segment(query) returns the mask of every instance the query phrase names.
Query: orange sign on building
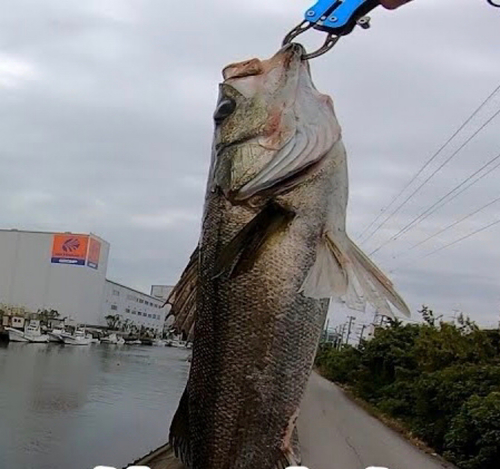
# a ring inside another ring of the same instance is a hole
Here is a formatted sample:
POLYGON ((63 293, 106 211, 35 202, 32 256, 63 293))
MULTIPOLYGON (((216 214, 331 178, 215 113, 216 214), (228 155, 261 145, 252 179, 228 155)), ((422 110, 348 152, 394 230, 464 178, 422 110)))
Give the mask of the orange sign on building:
POLYGON ((51 263, 77 265, 85 265, 85 261, 87 256, 87 252, 89 237, 85 235, 59 234, 55 234, 53 238, 53 245, 52 250, 51 263))
POLYGON ((88 257, 87 262, 87 266, 92 267, 90 268, 98 269, 100 254, 101 243, 97 240, 93 238, 90 238, 89 245, 88 257))

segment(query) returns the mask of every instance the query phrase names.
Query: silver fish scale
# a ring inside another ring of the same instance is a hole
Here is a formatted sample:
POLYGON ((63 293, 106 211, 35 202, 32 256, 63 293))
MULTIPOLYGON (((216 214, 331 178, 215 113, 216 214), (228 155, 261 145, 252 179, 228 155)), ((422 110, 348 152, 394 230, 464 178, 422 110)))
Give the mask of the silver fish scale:
POLYGON ((299 291, 306 274, 314 262, 317 244, 322 233, 327 207, 325 194, 316 191, 328 189, 329 175, 322 171, 320 176, 316 175, 314 180, 279 198, 279 202, 297 214, 286 230, 273 236, 266 244, 251 270, 232 279, 224 276, 214 280, 214 265, 218 255, 228 243, 257 213, 248 208, 232 205, 219 193, 208 194, 202 230, 194 347, 189 382, 189 420, 192 469, 273 469, 296 444, 295 421, 311 370, 315 352, 328 307, 328 300, 319 301, 304 297, 299 291))

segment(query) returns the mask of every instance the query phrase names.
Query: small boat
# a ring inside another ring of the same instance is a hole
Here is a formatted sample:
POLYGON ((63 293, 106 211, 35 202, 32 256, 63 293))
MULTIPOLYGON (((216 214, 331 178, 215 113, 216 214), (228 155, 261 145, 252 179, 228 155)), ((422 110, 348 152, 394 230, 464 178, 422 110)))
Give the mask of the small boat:
POLYGON ((90 345, 92 341, 92 337, 86 335, 84 330, 76 330, 74 334, 75 335, 64 334, 62 337, 65 345, 90 345))
POLYGON ((166 342, 164 340, 160 339, 156 339, 153 341, 153 345, 155 346, 159 346, 163 347, 166 346, 166 342))
POLYGON ((119 345, 125 344, 125 340, 121 337, 119 337, 114 333, 113 333, 101 339, 101 343, 119 345))
POLYGON ((47 334, 49 338, 49 342, 64 343, 64 341, 62 335, 66 332, 62 329, 53 329, 52 331, 48 332, 47 333, 47 334))
POLYGON ((13 342, 20 342, 43 343, 47 343, 49 340, 49 336, 41 333, 40 326, 40 322, 37 320, 31 320, 28 325, 24 330, 21 330, 9 327, 5 328, 9 333, 9 340, 13 342))
POLYGON ((137 339, 138 340, 133 340, 125 341, 125 344, 130 345, 141 345, 142 343, 141 341, 137 339))
POLYGON ((172 340, 170 346, 178 348, 188 348, 187 343, 186 341, 178 340, 172 340))

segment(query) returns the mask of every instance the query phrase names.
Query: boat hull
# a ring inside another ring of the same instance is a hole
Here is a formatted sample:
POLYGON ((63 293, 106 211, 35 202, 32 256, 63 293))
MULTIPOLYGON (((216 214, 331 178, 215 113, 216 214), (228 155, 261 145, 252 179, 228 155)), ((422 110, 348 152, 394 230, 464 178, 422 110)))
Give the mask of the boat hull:
POLYGON ((47 343, 49 342, 49 338, 47 335, 43 335, 35 336, 25 335, 28 340, 28 342, 37 343, 47 343))
POLYGON ((63 343, 64 341, 60 333, 48 332, 49 342, 59 343, 63 343))
POLYGON ((9 335, 9 341, 14 342, 37 343, 46 343, 49 341, 49 337, 46 335, 31 334, 11 328, 7 328, 9 335))
POLYGON ((86 338, 82 338, 64 337, 63 340, 65 345, 86 346, 90 345, 92 341, 92 339, 86 338))
POLYGON ((29 340, 24 337, 24 333, 23 331, 19 331, 15 329, 9 328, 5 328, 8 332, 9 336, 9 341, 12 342, 29 342, 29 340))

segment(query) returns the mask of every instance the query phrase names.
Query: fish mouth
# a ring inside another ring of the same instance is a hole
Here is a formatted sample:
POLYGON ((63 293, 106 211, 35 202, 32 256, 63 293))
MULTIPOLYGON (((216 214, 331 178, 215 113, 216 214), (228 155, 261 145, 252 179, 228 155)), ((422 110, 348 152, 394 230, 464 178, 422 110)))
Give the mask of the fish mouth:
POLYGON ((301 44, 297 43, 290 43, 281 48, 274 56, 271 61, 277 60, 278 61, 282 61, 285 69, 289 69, 298 65, 303 62, 303 58, 306 53, 305 48, 301 44))
POLYGON ((281 48, 277 53, 276 55, 281 54, 287 54, 298 55, 301 60, 303 56, 304 56, 306 52, 305 47, 298 43, 289 43, 281 48))
POLYGON ((308 60, 304 60, 304 58, 307 53, 306 49, 300 43, 290 43, 281 48, 269 61, 272 66, 276 66, 282 68, 284 75, 290 77, 295 76, 299 76, 304 74, 311 79, 311 72, 308 60))
POLYGON ((295 43, 291 43, 284 46, 273 56, 268 60, 253 59, 242 62, 230 64, 224 68, 222 73, 225 82, 229 82, 236 79, 254 76, 264 75, 274 68, 282 68, 285 73, 289 73, 294 71, 298 71, 302 65, 308 74, 309 72, 309 65, 307 60, 302 60, 306 54, 306 50, 301 44, 295 43))

